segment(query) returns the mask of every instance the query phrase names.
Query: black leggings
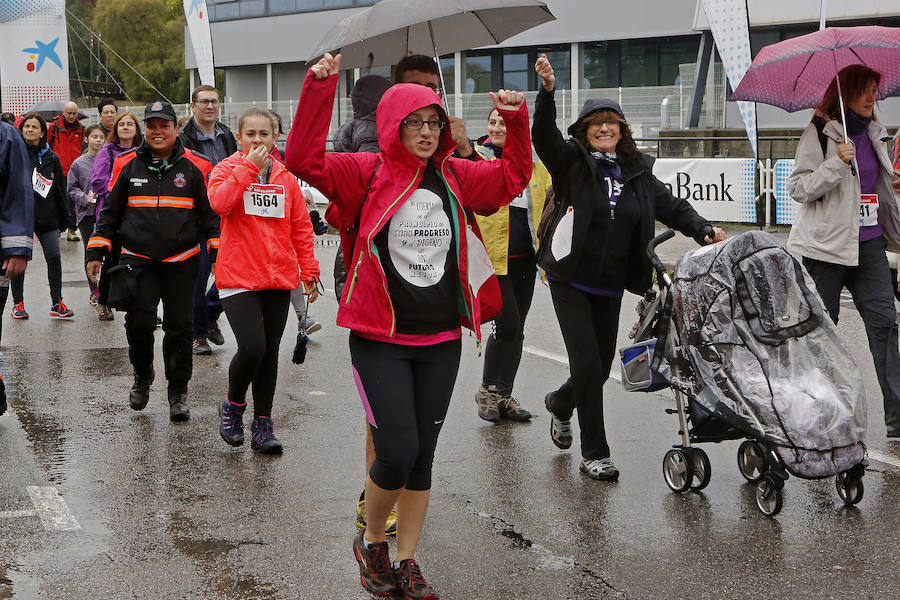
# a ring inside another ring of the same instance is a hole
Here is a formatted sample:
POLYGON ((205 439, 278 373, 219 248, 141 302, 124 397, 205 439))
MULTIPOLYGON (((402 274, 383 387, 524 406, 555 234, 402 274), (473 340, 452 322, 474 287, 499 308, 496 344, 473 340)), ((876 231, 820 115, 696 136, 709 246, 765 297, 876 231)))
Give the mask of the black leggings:
POLYGON ((503 396, 511 395, 516 374, 520 363, 524 339, 524 326, 532 301, 536 277, 536 268, 535 255, 508 258, 508 274, 498 276, 502 298, 502 309, 493 322, 492 331, 486 343, 482 386, 503 396))
MULTIPOLYGON (((95 226, 95 217, 92 215, 86 215, 78 224, 78 228, 85 250, 86 250, 90 238, 93 234, 95 226)), ((88 276, 87 277, 92 296, 99 297, 99 291, 96 283, 88 276)), ((88 260, 87 253, 85 252, 84 262, 86 271, 88 260)))
POLYGON ((557 390, 552 393, 548 406, 557 418, 568 421, 577 407, 582 457, 587 460, 608 459, 610 452, 606 436, 603 409, 603 385, 607 381, 614 357, 621 299, 591 294, 579 290, 567 284, 551 280, 550 289, 553 303, 567 351, 570 367, 570 378, 557 390))
MULTIPOLYGON (((47 266, 47 274, 50 291, 51 305, 58 303, 62 298, 61 286, 62 272, 59 244, 59 232, 54 229, 36 235, 41 246, 47 266)), ((24 301, 24 288, 25 272, 11 280, 11 288, 14 305, 24 301)))
POLYGON ((290 290, 272 289, 239 293, 221 300, 238 345, 238 349, 229 366, 229 381, 228 400, 240 404, 246 402, 246 393, 251 384, 254 403, 254 420, 261 416, 270 417, 277 378, 279 346, 286 322, 290 296, 290 290))
POLYGON ((439 434, 446 415, 459 367, 461 344, 459 339, 426 346, 409 346, 373 341, 351 333, 349 343, 355 379, 371 430, 376 457, 368 474, 374 483, 384 490, 408 489, 421 491, 430 489, 433 458, 439 434))

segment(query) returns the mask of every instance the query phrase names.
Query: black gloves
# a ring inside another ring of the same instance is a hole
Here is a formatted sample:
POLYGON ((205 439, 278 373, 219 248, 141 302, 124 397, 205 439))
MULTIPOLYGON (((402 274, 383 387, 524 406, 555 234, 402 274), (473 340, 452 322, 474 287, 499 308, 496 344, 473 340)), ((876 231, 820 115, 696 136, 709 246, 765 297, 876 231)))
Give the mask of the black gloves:
POLYGON ((315 235, 322 235, 327 232, 328 226, 326 222, 321 218, 319 212, 316 210, 314 210, 309 213, 311 221, 315 235))

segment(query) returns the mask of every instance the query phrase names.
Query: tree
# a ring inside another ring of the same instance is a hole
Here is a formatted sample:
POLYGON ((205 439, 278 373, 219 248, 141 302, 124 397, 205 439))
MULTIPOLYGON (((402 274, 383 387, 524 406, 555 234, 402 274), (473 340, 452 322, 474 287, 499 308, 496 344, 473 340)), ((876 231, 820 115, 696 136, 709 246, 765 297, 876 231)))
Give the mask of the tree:
MULTIPOLYGON (((181 0, 97 0, 94 15, 94 27, 103 37, 103 41, 172 102, 185 102, 189 97, 189 77, 184 65, 184 19, 183 6, 181 0)), ((134 101, 147 102, 159 99, 159 94, 155 91, 133 71, 114 56, 112 52, 106 51, 107 62, 120 76, 128 94, 134 101)))

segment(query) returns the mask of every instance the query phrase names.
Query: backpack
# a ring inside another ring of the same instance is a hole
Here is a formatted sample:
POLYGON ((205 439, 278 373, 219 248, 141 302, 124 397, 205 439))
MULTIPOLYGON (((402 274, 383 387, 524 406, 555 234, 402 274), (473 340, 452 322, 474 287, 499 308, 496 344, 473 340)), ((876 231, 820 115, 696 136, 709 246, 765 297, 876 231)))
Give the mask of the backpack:
POLYGON ((339 231, 345 269, 348 273, 350 271, 354 253, 354 247, 360 224, 361 213, 367 199, 374 178, 380 166, 381 162, 379 157, 376 162, 376 164, 367 186, 362 203, 354 221, 352 224, 346 224, 340 214, 339 210, 334 203, 330 203, 326 209, 325 214, 326 221, 335 227, 339 231))

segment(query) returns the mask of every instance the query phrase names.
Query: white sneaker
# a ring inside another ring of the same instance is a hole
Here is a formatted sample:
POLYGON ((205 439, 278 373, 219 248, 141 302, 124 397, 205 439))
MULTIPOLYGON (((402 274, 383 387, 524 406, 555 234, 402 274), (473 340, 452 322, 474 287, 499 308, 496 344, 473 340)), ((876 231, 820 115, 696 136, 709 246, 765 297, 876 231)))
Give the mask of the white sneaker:
POLYGON ((614 465, 609 457, 604 459, 592 460, 582 459, 580 466, 580 471, 595 480, 613 481, 617 480, 619 476, 619 472, 614 465))

